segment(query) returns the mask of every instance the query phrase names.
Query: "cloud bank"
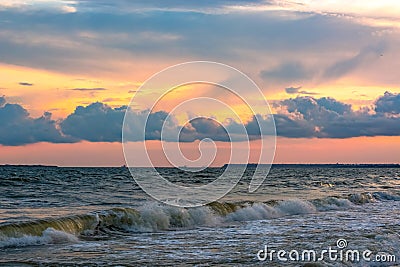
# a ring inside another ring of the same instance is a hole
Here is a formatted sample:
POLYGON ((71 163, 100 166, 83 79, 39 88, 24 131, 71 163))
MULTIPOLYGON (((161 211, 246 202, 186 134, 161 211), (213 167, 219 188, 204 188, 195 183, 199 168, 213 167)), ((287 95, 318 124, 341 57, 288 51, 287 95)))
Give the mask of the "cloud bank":
POLYGON ((363 136, 400 136, 400 117, 394 106, 400 94, 392 94, 386 91, 385 95, 376 99, 374 110, 364 109, 357 111, 353 111, 350 105, 342 103, 331 98, 322 98, 318 99, 311 97, 298 97, 281 101, 278 104, 281 108, 279 113, 274 115, 278 135, 281 136, 295 138, 301 137, 310 138, 347 138, 363 136), (381 108, 388 106, 388 108, 381 108), (396 116, 391 115, 396 114, 396 116))
POLYGON ((121 133, 123 118, 125 113, 126 107, 122 107, 114 109, 100 102, 95 102, 86 107, 78 106, 73 113, 60 123, 60 128, 63 133, 69 136, 72 136, 81 140, 85 140, 93 142, 113 142, 120 141, 122 132, 121 133))
POLYGON ((6 103, 5 97, 0 97, 0 144, 5 145, 14 146, 40 142, 63 143, 72 143, 80 140, 72 136, 64 136, 58 127, 57 122, 51 119, 51 113, 45 112, 40 118, 31 118, 26 109, 17 104, 12 104, 6 103))
MULTIPOLYGON (((376 100, 373 108, 363 108, 355 112, 350 105, 328 97, 316 98, 309 96, 299 96, 277 102, 273 105, 277 111, 274 117, 278 136, 293 138, 347 138, 365 136, 400 136, 400 94, 387 92, 376 100)), ((0 99, 0 145, 15 146, 40 142, 63 143, 70 143, 82 141, 99 142, 121 142, 123 118, 128 107, 124 106, 113 108, 103 103, 98 102, 85 106, 78 106, 74 112, 61 121, 56 121, 51 118, 51 113, 46 112, 39 118, 30 117, 28 111, 18 104, 9 104, 3 95, 0 99)), ((166 141, 175 141, 178 134, 180 142, 191 142, 208 138, 224 142, 246 140, 246 136, 240 136, 239 125, 233 119, 228 119, 221 124, 211 119, 203 118, 197 118, 184 125, 180 125, 175 117, 168 117, 168 113, 164 111, 150 113, 145 132, 146 140, 160 140, 162 127, 165 123, 166 141), (234 134, 230 139, 226 131, 234 134)), ((143 134, 139 131, 146 122, 147 111, 139 111, 134 113, 129 125, 132 132, 128 141, 143 141, 143 134)), ((250 140, 258 139, 261 135, 258 123, 268 125, 272 117, 259 114, 244 125, 250 140)), ((267 131, 262 135, 269 135, 267 131)))

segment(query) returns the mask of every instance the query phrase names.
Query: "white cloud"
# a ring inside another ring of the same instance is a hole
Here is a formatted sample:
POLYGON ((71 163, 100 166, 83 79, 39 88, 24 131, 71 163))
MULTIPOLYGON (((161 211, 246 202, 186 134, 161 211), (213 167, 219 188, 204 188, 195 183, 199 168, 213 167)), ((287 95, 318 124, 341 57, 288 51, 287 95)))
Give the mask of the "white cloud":
POLYGON ((23 0, 2 0, 0 3, 0 9, 16 8, 26 10, 43 10, 47 9, 52 10, 57 10, 66 13, 73 13, 77 11, 73 5, 77 5, 77 1, 65 0, 33 0, 29 1, 23 0))
POLYGON ((332 15, 340 15, 346 19, 353 19, 360 23, 373 26, 392 27, 400 27, 400 2, 396 0, 373 0, 369 1, 361 0, 354 0, 350 1, 344 0, 332 0, 328 1, 310 0, 300 0, 292 4, 291 8, 300 11, 322 13, 332 15))
POLYGON ((62 6, 61 10, 65 13, 75 13, 77 10, 75 7, 71 6, 62 6))
MULTIPOLYGON (((300 0, 294 1, 290 0, 280 1, 274 1, 266 1, 251 5, 229 5, 225 7, 226 10, 235 12, 261 12, 277 10, 286 11, 297 11, 309 13, 315 13, 335 16, 339 16, 344 19, 350 19, 362 24, 383 27, 400 27, 400 2, 397 0, 373 0, 369 1, 361 0, 354 0, 350 1, 344 0, 328 0, 324 1, 318 0, 300 0)), ((292 15, 295 20, 299 14, 293 13, 292 15)), ((292 13, 286 13, 290 15, 292 13)))

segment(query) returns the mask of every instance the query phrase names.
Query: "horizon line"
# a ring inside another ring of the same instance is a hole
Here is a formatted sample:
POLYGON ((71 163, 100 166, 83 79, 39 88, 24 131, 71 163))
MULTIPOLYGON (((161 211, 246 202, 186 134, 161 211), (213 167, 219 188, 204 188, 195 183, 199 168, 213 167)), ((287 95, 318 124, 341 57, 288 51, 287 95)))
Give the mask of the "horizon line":
MULTIPOLYGON (((218 166, 210 166, 205 168, 223 168, 229 165, 234 166, 241 166, 245 165, 250 166, 255 166, 259 165, 261 166, 265 165, 266 166, 271 165, 271 167, 276 166, 320 166, 334 167, 332 166, 340 167, 344 167, 348 166, 353 167, 396 167, 400 168, 400 163, 275 163, 269 164, 261 163, 263 164, 253 163, 234 163, 230 164, 229 163, 218 166)), ((182 167, 170 166, 141 166, 129 167, 125 165, 113 166, 76 166, 68 165, 62 166, 58 165, 38 164, 0 164, 0 167, 41 167, 64 168, 177 168, 182 167)), ((185 166, 185 168, 202 168, 205 167, 195 167, 185 166)))

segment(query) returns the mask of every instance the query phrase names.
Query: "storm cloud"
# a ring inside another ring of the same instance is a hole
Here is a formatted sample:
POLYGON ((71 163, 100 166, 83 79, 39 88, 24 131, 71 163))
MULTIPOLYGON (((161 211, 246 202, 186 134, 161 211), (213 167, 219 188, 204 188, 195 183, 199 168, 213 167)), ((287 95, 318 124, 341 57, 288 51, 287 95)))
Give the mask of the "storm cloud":
MULTIPOLYGON (((351 105, 336 100, 328 97, 316 98, 309 96, 299 96, 274 103, 278 111, 273 116, 276 127, 277 135, 290 138, 347 138, 363 136, 400 136, 400 94, 387 92, 376 100, 372 109, 353 110, 351 105)), ((101 142, 122 142, 122 126, 127 106, 113 108, 103 103, 98 102, 85 106, 78 106, 73 113, 62 120, 56 121, 51 118, 51 113, 46 112, 39 118, 31 118, 28 111, 18 104, 7 103, 5 97, 0 97, 0 144, 14 146, 40 142, 63 143, 71 143, 80 141, 101 142)), ((146 110, 133 112, 128 123, 127 133, 125 141, 144 141, 143 132, 145 126, 145 140, 160 140, 162 130, 164 140, 172 142, 191 142, 208 138, 216 141, 227 142, 259 139, 263 135, 269 135, 275 133, 270 129, 272 117, 267 115, 257 114, 243 126, 247 133, 246 137, 240 130, 240 125, 232 119, 219 123, 213 119, 200 117, 190 120, 184 125, 180 125, 177 119, 170 115, 165 111, 150 112, 146 110)))
POLYGON ((30 118, 28 111, 18 104, 12 104, 6 103, 5 97, 0 97, 0 144, 3 145, 15 146, 41 142, 64 143, 70 143, 78 140, 72 137, 63 136, 57 127, 57 122, 51 119, 51 113, 45 112, 40 118, 30 118))
POLYGON ((67 135, 72 136, 81 140, 85 140, 93 142, 116 142, 121 141, 122 129, 122 124, 126 108, 127 107, 122 107, 114 109, 100 102, 90 104, 86 107, 78 106, 72 114, 71 114, 60 124, 62 132, 67 135))
POLYGON ((366 110, 353 111, 351 105, 345 104, 331 98, 322 98, 318 99, 311 97, 298 97, 281 101, 278 105, 281 107, 281 112, 274 116, 278 135, 293 138, 299 137, 314 138, 346 138, 364 136, 400 136, 400 116, 387 116, 394 113, 399 114, 395 107, 390 105, 395 103, 400 94, 392 94, 387 92, 385 95, 377 99, 375 103, 375 113, 372 114, 366 110), (381 108, 386 106, 388 102, 388 108, 381 108))
POLYGON ((394 94, 389 92, 385 92, 385 94, 376 101, 376 112, 383 113, 396 114, 400 114, 400 94, 394 94))

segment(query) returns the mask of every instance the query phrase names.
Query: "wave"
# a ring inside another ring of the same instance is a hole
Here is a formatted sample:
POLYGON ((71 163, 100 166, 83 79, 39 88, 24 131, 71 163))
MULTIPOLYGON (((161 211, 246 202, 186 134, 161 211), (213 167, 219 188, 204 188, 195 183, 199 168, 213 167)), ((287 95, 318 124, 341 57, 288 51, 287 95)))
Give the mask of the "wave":
POLYGON ((25 235, 21 237, 12 237, 4 238, 4 240, 0 241, 0 248, 11 247, 21 247, 38 245, 53 244, 70 243, 79 241, 78 237, 72 234, 67 233, 62 231, 55 230, 54 228, 48 228, 44 230, 40 236, 29 235, 25 235))
POLYGON ((86 214, 50 219, 37 220, 33 221, 0 225, 0 248, 61 243, 79 242, 80 239, 100 238, 104 236, 137 232, 143 232, 164 231, 180 229, 189 229, 202 226, 211 227, 234 222, 271 219, 294 215, 301 215, 327 211, 347 209, 367 203, 379 201, 400 201, 400 195, 381 192, 361 193, 348 195, 344 197, 329 197, 312 200, 298 200, 300 199, 271 201, 265 203, 259 202, 246 202, 236 203, 214 202, 202 207, 192 208, 180 208, 154 203, 148 203, 137 209, 127 208, 118 208, 86 214))

